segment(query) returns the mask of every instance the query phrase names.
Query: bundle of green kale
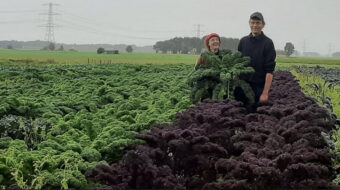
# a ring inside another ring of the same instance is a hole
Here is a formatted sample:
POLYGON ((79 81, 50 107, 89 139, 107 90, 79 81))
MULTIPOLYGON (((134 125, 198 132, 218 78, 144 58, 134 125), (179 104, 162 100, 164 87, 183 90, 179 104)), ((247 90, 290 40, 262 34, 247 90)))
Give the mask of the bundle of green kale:
POLYGON ((200 102, 205 99, 219 100, 230 99, 235 99, 234 93, 237 88, 242 90, 249 104, 254 104, 254 93, 252 89, 249 84, 245 81, 240 79, 241 75, 245 76, 249 74, 254 73, 254 69, 248 66, 250 62, 250 57, 243 57, 240 52, 232 53, 229 51, 223 50, 219 53, 222 57, 222 61, 218 56, 211 52, 205 52, 201 54, 205 64, 199 65, 197 69, 189 75, 188 82, 189 86, 192 88, 191 95, 191 99, 193 103, 200 102))

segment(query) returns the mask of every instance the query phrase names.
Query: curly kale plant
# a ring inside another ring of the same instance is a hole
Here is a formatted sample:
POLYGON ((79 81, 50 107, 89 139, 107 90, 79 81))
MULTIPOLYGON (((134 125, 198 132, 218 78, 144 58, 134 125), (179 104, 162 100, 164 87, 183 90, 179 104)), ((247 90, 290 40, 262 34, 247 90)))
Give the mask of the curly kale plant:
POLYGON ((211 52, 206 52, 201 55, 202 58, 206 64, 199 65, 198 69, 193 72, 189 75, 188 82, 190 87, 192 87, 191 95, 191 99, 193 103, 199 102, 207 98, 215 100, 235 99, 233 91, 234 92, 236 88, 241 88, 243 91, 250 104, 254 103, 254 93, 251 88, 249 84, 244 81, 239 79, 239 76, 253 73, 254 69, 251 67, 247 67, 250 61, 250 57, 243 57, 240 52, 232 53, 229 51, 222 51, 222 61, 218 56, 211 52))
POLYGON ((111 165, 99 165, 93 170, 87 173, 88 179, 105 185, 94 190, 153 189, 188 189, 243 190, 304 189, 339 189, 339 187, 332 184, 336 172, 332 166, 333 153, 329 150, 330 146, 324 138, 323 133, 328 134, 335 128, 335 121, 327 109, 320 106, 304 95, 298 83, 292 74, 286 71, 275 72, 271 94, 271 99, 265 104, 260 104, 255 113, 248 113, 240 102, 227 100, 223 101, 211 101, 202 103, 177 115, 177 122, 169 125, 158 125, 153 127, 149 133, 137 135, 136 138, 146 142, 127 152, 119 162, 111 165))

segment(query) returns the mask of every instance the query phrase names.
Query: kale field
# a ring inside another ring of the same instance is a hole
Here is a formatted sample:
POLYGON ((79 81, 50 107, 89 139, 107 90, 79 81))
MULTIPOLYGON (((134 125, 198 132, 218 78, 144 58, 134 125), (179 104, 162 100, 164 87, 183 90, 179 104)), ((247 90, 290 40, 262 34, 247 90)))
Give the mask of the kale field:
POLYGON ((340 165, 340 134, 337 129, 340 113, 339 60, 293 58, 278 58, 278 69, 287 71, 278 71, 275 76, 268 103, 259 107, 255 113, 248 113, 241 103, 236 101, 206 101, 194 105, 190 98, 191 89, 187 81, 189 74, 193 72, 196 55, 135 54, 105 55, 71 52, 52 52, 0 50, 0 186, 7 189, 205 189, 277 189, 336 188, 340 181, 339 171, 340 165), (292 67, 297 65, 306 67, 292 67))

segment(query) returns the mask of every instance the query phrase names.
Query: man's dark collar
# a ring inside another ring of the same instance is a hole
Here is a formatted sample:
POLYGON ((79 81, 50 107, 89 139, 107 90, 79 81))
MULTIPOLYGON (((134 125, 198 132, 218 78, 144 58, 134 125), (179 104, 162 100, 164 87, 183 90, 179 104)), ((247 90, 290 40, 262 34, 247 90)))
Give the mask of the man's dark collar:
POLYGON ((262 32, 261 30, 261 34, 256 36, 252 36, 254 35, 251 33, 249 35, 250 38, 260 40, 258 39, 262 39, 264 36, 263 30, 262 32))

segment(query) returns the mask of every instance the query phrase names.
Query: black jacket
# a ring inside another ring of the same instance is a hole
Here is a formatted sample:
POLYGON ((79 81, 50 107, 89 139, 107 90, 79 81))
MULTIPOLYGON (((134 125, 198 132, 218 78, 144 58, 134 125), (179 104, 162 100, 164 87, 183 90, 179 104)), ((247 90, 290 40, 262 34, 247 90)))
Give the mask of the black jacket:
POLYGON ((272 40, 266 36, 262 33, 261 35, 255 37, 251 34, 242 38, 239 43, 238 47, 238 51, 239 51, 245 56, 249 56, 251 59, 250 66, 254 67, 255 73, 245 78, 248 82, 257 84, 261 84, 261 85, 265 83, 266 73, 273 73, 275 68, 276 63, 275 60, 276 56, 276 52, 272 40))

